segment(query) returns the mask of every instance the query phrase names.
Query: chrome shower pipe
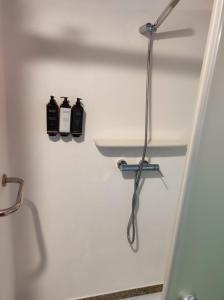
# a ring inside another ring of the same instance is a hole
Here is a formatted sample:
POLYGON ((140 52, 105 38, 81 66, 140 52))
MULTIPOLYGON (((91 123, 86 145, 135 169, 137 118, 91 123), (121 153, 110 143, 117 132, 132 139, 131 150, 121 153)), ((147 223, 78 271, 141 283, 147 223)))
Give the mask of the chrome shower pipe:
POLYGON ((142 35, 143 34, 147 32, 152 33, 156 32, 158 28, 159 28, 169 15, 171 12, 179 2, 181 0, 171 0, 170 2, 157 19, 154 24, 148 23, 140 27, 139 31, 142 35))

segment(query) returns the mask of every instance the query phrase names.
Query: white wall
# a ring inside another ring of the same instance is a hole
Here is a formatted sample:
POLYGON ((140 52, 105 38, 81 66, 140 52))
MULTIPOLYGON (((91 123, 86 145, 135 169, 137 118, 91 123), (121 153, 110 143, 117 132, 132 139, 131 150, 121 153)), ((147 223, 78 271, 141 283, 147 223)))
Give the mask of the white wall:
MULTIPOLYGON (((130 212, 133 180, 123 178, 116 166, 117 159, 125 157, 130 161, 139 161, 141 151, 127 149, 100 151, 95 146, 93 140, 97 136, 143 137, 145 81, 145 59, 147 40, 138 33, 138 27, 156 17, 167 2, 163 1, 110 1, 53 0, 29 1, 22 0, 4 1, 5 45, 8 135, 10 142, 10 160, 14 174, 24 178, 26 185, 25 201, 22 211, 13 217, 13 243, 15 267, 16 300, 58 300, 81 297, 158 283, 163 281, 185 159, 183 149, 163 150, 156 149, 151 152, 152 162, 160 163, 167 187, 157 176, 146 179, 142 192, 138 219, 140 248, 138 253, 133 253, 128 246, 126 239, 126 225, 130 212), (87 114, 85 141, 79 143, 72 140, 52 142, 45 133, 45 106, 51 93, 56 96, 69 96, 73 102, 76 96, 83 97, 87 114)), ((187 140, 190 132, 203 53, 209 21, 211 1, 188 1, 181 3, 164 25, 163 30, 173 30, 192 27, 195 33, 189 37, 158 42, 155 46, 155 53, 153 97, 153 138, 181 138, 187 140)), ((13 299, 13 295, 7 295, 7 300, 13 299)))

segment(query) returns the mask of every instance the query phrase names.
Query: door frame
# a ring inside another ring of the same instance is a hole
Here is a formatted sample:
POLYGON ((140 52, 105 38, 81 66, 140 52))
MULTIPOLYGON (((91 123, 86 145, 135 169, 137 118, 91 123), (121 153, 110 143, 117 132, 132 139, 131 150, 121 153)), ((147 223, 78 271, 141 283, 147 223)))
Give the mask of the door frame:
POLYGON ((221 35, 224 28, 224 0, 214 0, 212 12, 208 34, 200 79, 197 98, 197 102, 192 131, 190 142, 188 148, 185 169, 183 179, 176 216, 176 220, 174 228, 174 232, 171 244, 170 252, 168 260, 168 266, 165 278, 164 289, 162 297, 162 300, 171 300, 167 298, 168 291, 170 284, 171 274, 174 267, 176 253, 178 241, 179 230, 186 203, 185 204, 186 195, 190 187, 189 180, 196 156, 199 148, 202 130, 204 122, 212 81, 214 74, 215 66, 220 43, 221 35))

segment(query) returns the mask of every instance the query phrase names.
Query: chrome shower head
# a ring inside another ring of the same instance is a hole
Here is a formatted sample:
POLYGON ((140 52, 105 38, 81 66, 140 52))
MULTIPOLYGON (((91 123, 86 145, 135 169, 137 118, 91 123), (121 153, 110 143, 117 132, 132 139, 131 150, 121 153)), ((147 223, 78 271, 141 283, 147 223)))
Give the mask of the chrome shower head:
POLYGON ((158 29, 162 24, 171 12, 180 1, 181 0, 172 0, 160 15, 156 21, 155 24, 156 29, 158 29))
POLYGON ((173 8, 177 5, 180 0, 172 0, 169 5, 173 7, 173 8))

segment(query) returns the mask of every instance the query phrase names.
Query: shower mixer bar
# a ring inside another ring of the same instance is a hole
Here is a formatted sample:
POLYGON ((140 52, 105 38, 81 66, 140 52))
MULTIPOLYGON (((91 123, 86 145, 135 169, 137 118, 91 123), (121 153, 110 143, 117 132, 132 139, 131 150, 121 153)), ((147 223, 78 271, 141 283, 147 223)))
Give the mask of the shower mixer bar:
MULTIPOLYGON (((128 163, 124 160, 119 160, 117 164, 118 167, 121 172, 135 172, 139 171, 140 167, 140 164, 126 164, 128 163)), ((162 176, 163 176, 160 170, 160 168, 159 164, 150 164, 146 161, 144 161, 143 167, 142 171, 146 171, 157 172, 162 176)))

